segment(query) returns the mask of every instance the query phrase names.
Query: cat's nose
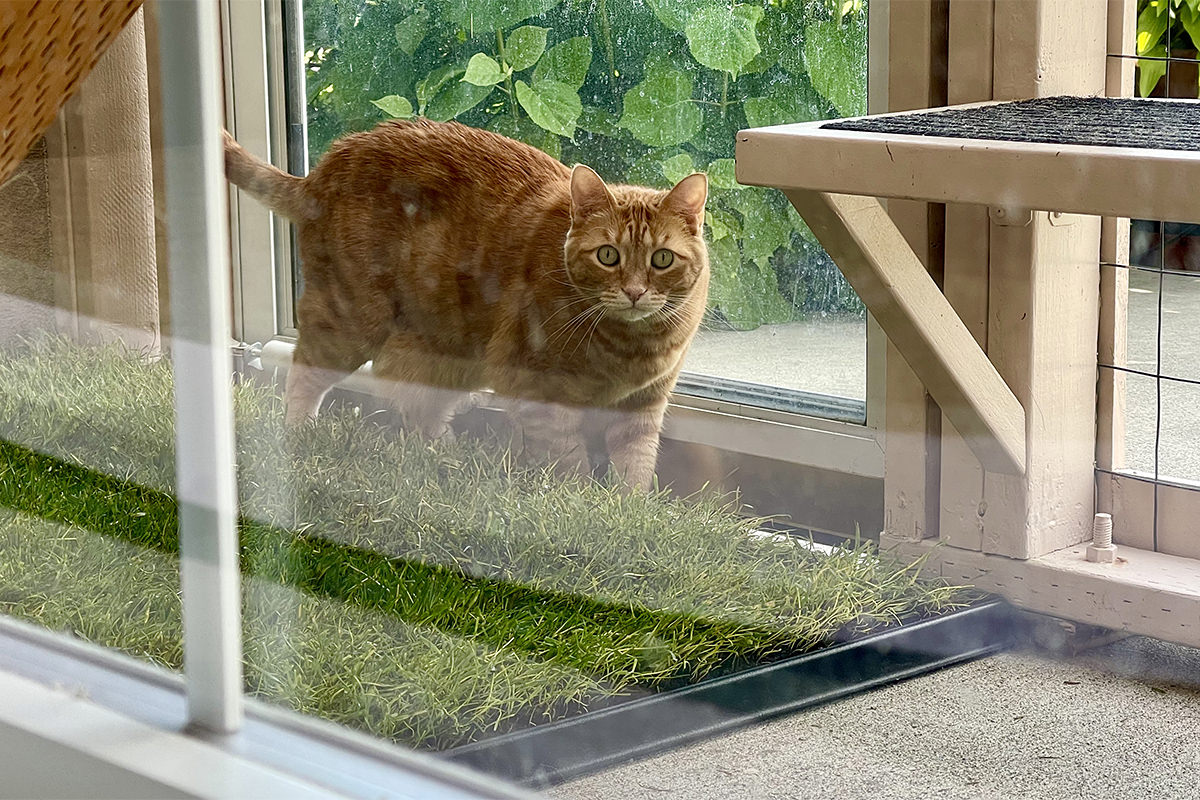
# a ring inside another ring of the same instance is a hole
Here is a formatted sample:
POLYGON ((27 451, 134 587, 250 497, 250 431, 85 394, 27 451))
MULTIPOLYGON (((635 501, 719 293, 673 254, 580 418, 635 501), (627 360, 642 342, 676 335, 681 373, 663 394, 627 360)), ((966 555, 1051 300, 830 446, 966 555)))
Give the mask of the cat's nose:
POLYGON ((623 290, 625 294, 629 297, 631 304, 636 304, 637 300, 646 293, 647 289, 639 287, 630 288, 626 286, 623 290))

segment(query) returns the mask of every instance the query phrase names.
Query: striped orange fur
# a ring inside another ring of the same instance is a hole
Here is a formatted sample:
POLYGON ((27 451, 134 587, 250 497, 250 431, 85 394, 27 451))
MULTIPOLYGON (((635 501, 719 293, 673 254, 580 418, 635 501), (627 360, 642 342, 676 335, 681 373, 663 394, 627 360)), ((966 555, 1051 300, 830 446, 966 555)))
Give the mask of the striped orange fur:
POLYGON ((306 179, 289 176, 254 158, 226 136, 226 165, 231 180, 297 223, 305 286, 298 305, 299 337, 286 391, 290 423, 314 416, 323 396, 337 381, 370 359, 376 376, 389 382, 391 398, 409 426, 435 437, 448 434, 451 418, 466 406, 473 390, 488 388, 507 401, 524 454, 571 470, 591 471, 588 441, 600 441, 615 471, 631 488, 651 485, 664 412, 684 356, 705 312, 709 267, 701 229, 708 182, 703 174, 690 175, 669 191, 605 183, 587 166, 570 169, 537 149, 501 136, 456 123, 392 122, 338 140, 306 179))

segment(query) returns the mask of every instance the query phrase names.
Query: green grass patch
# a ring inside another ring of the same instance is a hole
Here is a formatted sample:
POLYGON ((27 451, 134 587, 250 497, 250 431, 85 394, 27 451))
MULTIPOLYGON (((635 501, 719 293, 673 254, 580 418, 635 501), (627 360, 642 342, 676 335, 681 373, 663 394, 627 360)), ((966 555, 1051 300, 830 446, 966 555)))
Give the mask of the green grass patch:
MULTIPOLYGON (((757 525, 720 498, 624 494, 590 480, 558 480, 544 470, 518 468, 496 443, 476 440, 430 443, 363 419, 352 409, 336 410, 302 431, 285 430, 280 399, 263 387, 235 386, 247 687, 252 694, 412 745, 443 749, 495 731, 550 719, 635 691, 684 683, 723 671, 808 650, 838 638, 954 608, 969 599, 962 590, 917 578, 916 566, 880 560, 864 544, 823 555, 792 542, 751 536, 757 525)), ((49 340, 0 360, 0 506, 8 509, 0 524, 0 609, 175 668, 180 665, 171 375, 167 362, 147 363, 116 348, 91 349, 49 340)))

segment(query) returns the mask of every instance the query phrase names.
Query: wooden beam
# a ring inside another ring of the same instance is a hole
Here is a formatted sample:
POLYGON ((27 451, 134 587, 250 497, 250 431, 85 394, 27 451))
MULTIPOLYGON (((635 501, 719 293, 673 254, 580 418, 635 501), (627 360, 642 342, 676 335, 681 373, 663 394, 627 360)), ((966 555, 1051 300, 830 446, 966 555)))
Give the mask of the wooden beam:
MULTIPOLYGON (((744 130, 738 133, 736 175, 742 184, 1004 207, 1015 206, 1056 212, 1200 222, 1200 152, 1188 151, 1019 142, 876 133, 823 128, 823 121, 744 130)), ((1089 85, 1076 94, 1099 94, 1089 85)), ((1103 63, 1096 66, 1103 81, 1103 63)))
POLYGON ((891 339, 987 470, 1021 476, 1025 468, 1025 411, 929 275, 878 201, 874 198, 788 190, 788 197, 891 339))
POLYGON ((1200 648, 1200 563, 1194 560, 1119 544, 1117 564, 1092 563, 1086 560, 1086 545, 1077 545, 1026 561, 945 546, 938 543, 893 541, 883 538, 880 548, 906 559, 924 558, 923 572, 1004 596, 1012 604, 1033 611, 1200 648))
MULTIPOLYGON (((1100 227, 1098 218, 1035 213, 1025 226, 996 218, 989 229, 990 285, 987 354, 1025 408, 1038 410, 1027 419, 1027 472, 1022 480, 998 473, 985 475, 983 551, 1011 558, 1035 558, 1089 539, 1095 502, 1095 460, 1100 227)), ((1056 0, 994 0, 993 98, 1007 100, 1062 94, 1097 95, 1104 93, 1108 0, 1081 0, 1067 5, 1056 0)), ((1101 194, 1120 196, 1126 212, 1099 203, 1090 212, 1119 216, 1149 212, 1150 194, 1163 191, 1179 176, 1162 175, 1154 188, 1142 184, 1142 170, 1164 168, 1159 150, 1134 153, 1123 178, 1089 160, 1084 178, 1071 191, 1093 198, 1101 194)), ((1042 174, 1027 185, 1005 180, 1013 191, 1028 191, 1026 206, 1057 211, 1082 211, 1065 198, 1044 204, 1033 199, 1061 177, 1044 164, 1042 174)), ((1193 153, 1184 158, 1192 170, 1200 170, 1200 159, 1193 153)), ((1109 157, 1128 157, 1127 148, 1108 148, 1109 157)), ((1200 214, 1198 204, 1186 213, 1200 214)))

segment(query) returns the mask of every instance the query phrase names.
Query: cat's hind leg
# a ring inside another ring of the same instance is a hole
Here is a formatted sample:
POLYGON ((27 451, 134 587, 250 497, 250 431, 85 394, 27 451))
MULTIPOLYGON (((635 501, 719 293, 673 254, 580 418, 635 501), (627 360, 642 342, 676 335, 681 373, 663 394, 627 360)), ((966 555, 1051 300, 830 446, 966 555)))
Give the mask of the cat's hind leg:
POLYGON ((308 344, 302 335, 293 354, 292 366, 289 370, 285 386, 285 423, 290 426, 295 426, 316 418, 323 399, 332 387, 347 376, 366 360, 355 353, 338 351, 328 348, 317 349, 308 344))
POLYGON ((432 439, 454 436, 451 425, 454 418, 478 405, 479 398, 475 390, 482 387, 482 369, 472 360, 433 353, 415 337, 403 334, 396 334, 389 338, 373 362, 373 373, 376 379, 383 381, 389 401, 403 419, 406 427, 432 439))

